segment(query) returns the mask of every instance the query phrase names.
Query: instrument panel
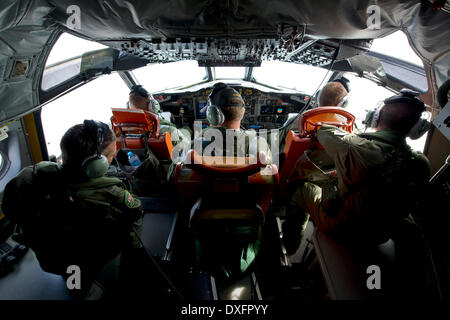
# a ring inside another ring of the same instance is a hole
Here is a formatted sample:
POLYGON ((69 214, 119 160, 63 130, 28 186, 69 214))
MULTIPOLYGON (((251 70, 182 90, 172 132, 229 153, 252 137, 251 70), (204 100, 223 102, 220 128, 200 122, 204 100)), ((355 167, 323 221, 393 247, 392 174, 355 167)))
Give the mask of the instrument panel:
MULTIPOLYGON (((245 103, 245 113, 240 125, 246 129, 273 129, 281 127, 288 118, 289 113, 298 113, 303 109, 309 100, 311 96, 299 93, 298 94, 284 93, 267 93, 253 88, 249 88, 230 85, 240 93, 245 103)), ((192 127, 195 120, 202 121, 204 127, 209 126, 206 116, 205 107, 207 103, 207 98, 212 89, 211 87, 194 92, 179 94, 155 94, 154 97, 160 102, 161 110, 171 112, 172 116, 172 120, 178 127, 187 126, 192 127)))

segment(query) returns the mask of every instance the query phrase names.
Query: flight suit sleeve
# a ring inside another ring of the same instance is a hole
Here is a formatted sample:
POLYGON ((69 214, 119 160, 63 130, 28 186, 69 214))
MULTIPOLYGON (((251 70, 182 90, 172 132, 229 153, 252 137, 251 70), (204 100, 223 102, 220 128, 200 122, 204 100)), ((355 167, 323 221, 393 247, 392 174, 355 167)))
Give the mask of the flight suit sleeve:
POLYGON ((130 222, 134 230, 130 230, 130 239, 132 247, 136 248, 140 248, 142 246, 139 239, 142 235, 143 217, 142 218, 143 211, 142 204, 139 198, 135 197, 126 189, 114 186, 111 191, 115 196, 116 202, 114 206, 119 210, 115 210, 119 216, 115 217, 120 221, 130 222))
POLYGON ((410 210, 414 210, 414 206, 422 202, 419 200, 424 198, 424 192, 427 192, 431 173, 430 165, 429 161, 426 156, 421 153, 417 152, 413 152, 413 161, 410 161, 408 171, 412 174, 407 174, 410 179, 407 183, 407 194, 410 198, 416 201, 409 201, 408 205, 410 210))
POLYGON ((142 215, 143 210, 142 209, 142 205, 140 200, 125 189, 117 186, 113 186, 109 191, 114 197, 114 202, 113 204, 116 209, 118 209, 116 218, 119 220, 131 221, 135 221, 139 219, 142 215))
POLYGON ((8 219, 14 223, 22 223, 28 220, 36 211, 36 206, 40 199, 46 197, 50 187, 57 177, 58 167, 55 163, 44 161, 37 164, 23 168, 13 179, 8 182, 5 188, 3 196, 2 209, 8 219))
POLYGON ((323 124, 317 133, 317 138, 320 143, 324 148, 329 155, 332 156, 336 154, 344 152, 348 150, 349 144, 348 140, 344 139, 344 137, 349 135, 348 133, 336 127, 323 124))
POLYGON ((420 177, 421 181, 423 184, 427 184, 431 177, 431 167, 430 163, 428 159, 424 154, 420 153, 415 153, 415 156, 417 165, 417 169, 416 176, 420 177))
POLYGON ((36 193, 32 188, 33 174, 33 166, 28 166, 20 171, 18 175, 9 182, 4 189, 3 200, 1 204, 2 210, 8 219, 14 223, 22 223, 26 218, 27 213, 33 212, 34 197, 36 193))
POLYGON ((320 143, 328 155, 333 159, 337 173, 338 183, 339 189, 341 193, 345 193, 348 186, 357 184, 369 177, 372 169, 377 167, 384 162, 384 157, 382 149, 373 142, 357 135, 351 134, 333 126, 323 125, 318 131, 317 138, 320 143))

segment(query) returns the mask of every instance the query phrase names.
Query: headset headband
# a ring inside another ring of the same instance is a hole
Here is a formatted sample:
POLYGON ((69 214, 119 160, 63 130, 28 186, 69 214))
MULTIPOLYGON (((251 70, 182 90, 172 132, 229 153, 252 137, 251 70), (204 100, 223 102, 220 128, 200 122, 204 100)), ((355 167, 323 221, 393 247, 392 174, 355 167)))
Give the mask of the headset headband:
POLYGON ((236 90, 229 86, 221 82, 216 84, 208 97, 208 104, 213 105, 220 108, 229 107, 245 107, 245 103, 240 94, 236 90))
POLYGON ((418 112, 422 113, 425 109, 425 105, 423 101, 420 97, 420 93, 409 89, 402 89, 399 94, 396 95, 388 98, 384 100, 384 104, 388 104, 403 103, 411 104, 419 108, 418 112))
POLYGON ((93 120, 84 120, 84 125, 90 136, 91 135, 95 135, 97 154, 99 157, 101 154, 101 146, 103 145, 105 132, 104 124, 101 122, 93 120))
POLYGON ((344 87, 348 94, 349 92, 350 94, 351 89, 350 88, 350 82, 347 78, 343 77, 341 77, 341 78, 333 80, 332 82, 337 82, 339 83, 344 87))
POLYGON ((85 120, 83 124, 89 136, 94 138, 96 143, 96 154, 89 157, 82 162, 81 167, 86 176, 91 179, 95 179, 104 176, 107 172, 109 165, 108 159, 102 154, 101 149, 105 139, 105 133, 108 127, 105 123, 97 121, 91 120, 85 120))
POLYGON ((215 105, 212 101, 213 97, 219 92, 228 87, 225 83, 217 83, 213 88, 211 92, 208 97, 208 99, 210 102, 210 104, 215 105))
POLYGON ((141 97, 148 98, 149 96, 149 94, 147 90, 140 85, 133 85, 129 94, 137 94, 141 96, 141 97))

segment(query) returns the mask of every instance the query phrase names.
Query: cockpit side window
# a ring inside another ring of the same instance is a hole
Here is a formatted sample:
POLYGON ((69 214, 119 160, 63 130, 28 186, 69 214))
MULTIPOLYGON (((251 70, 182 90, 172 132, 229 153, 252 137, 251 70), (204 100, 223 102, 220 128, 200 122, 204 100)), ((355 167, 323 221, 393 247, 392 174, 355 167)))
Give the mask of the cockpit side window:
POLYGON ((110 118, 112 114, 111 108, 125 108, 128 99, 129 89, 117 73, 114 72, 109 75, 104 75, 86 84, 49 103, 42 108, 41 118, 46 142, 49 155, 54 155, 58 158, 61 153, 59 144, 62 137, 66 130, 73 125, 81 123, 86 119, 98 120, 110 124, 110 118))
POLYGON ((64 32, 59 38, 53 47, 47 60, 45 68, 43 73, 41 85, 42 90, 46 91, 62 83, 63 82, 76 76, 80 73, 81 65, 81 57, 83 53, 94 50, 107 48, 107 47, 98 43, 79 38, 64 32))
POLYGON ((379 38, 374 40, 370 51, 381 53, 415 64, 419 66, 423 66, 423 63, 419 56, 413 50, 408 42, 406 34, 401 31, 397 31, 383 38, 379 38))
MULTIPOLYGON (((365 130, 364 125, 362 122, 365 118, 367 111, 374 109, 387 98, 394 95, 395 93, 381 86, 376 85, 374 82, 357 76, 353 74, 348 73, 344 76, 349 79, 351 84, 351 93, 348 105, 346 109, 356 117, 356 125, 359 130, 363 131, 365 130)), ((417 140, 412 140, 407 137, 407 142, 413 150, 419 151, 423 152, 427 134, 417 140)), ((374 129, 367 129, 368 132, 374 129)))

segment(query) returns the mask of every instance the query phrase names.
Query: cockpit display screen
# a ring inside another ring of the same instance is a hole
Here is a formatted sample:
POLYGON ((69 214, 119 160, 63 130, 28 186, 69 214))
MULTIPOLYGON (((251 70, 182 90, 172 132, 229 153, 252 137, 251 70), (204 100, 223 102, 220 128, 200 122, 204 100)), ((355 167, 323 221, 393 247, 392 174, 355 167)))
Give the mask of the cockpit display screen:
POLYGON ((284 106, 280 106, 275 108, 275 113, 279 115, 284 115, 286 112, 286 108, 284 106))
POLYGON ((272 115, 274 112, 274 107, 272 106, 261 106, 260 113, 262 115, 272 115))
POLYGON ((205 106, 207 105, 207 102, 199 102, 198 104, 198 108, 197 113, 198 117, 206 117, 206 110, 205 106))

